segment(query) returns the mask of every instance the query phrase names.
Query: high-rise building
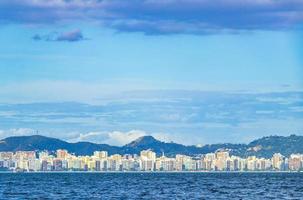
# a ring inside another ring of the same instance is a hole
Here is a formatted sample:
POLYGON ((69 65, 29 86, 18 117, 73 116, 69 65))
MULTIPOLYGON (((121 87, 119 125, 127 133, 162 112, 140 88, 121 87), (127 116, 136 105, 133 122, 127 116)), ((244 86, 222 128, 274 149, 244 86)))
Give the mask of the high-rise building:
POLYGON ((292 154, 289 159, 288 161, 288 165, 289 169, 293 171, 297 171, 301 169, 302 167, 302 159, 303 161, 302 157, 303 159, 302 155, 298 154, 292 154))
POLYGON ((94 154, 94 156, 100 159, 106 159, 108 156, 108 152, 106 151, 95 151, 94 154))
POLYGON ((140 155, 141 159, 150 160, 155 161, 156 159, 156 153, 150 150, 144 150, 140 152, 140 155))
POLYGON ((221 170, 226 170, 227 168, 227 161, 229 158, 229 152, 225 151, 219 151, 217 152, 216 153, 216 170, 223 171, 221 170))
POLYGON ((57 158, 62 159, 66 159, 68 155, 68 151, 66 150, 58 149, 56 153, 57 157, 57 158))
POLYGON ((282 169, 284 165, 284 156, 279 153, 275 153, 272 158, 272 162, 273 170, 282 170, 282 169))

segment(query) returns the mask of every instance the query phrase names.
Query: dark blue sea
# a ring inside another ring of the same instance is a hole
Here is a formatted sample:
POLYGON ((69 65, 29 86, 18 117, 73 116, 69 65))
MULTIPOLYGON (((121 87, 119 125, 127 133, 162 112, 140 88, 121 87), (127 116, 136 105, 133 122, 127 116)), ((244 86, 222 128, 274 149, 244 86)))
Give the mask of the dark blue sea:
POLYGON ((0 173, 0 199, 187 199, 263 199, 303 199, 303 173, 0 173))

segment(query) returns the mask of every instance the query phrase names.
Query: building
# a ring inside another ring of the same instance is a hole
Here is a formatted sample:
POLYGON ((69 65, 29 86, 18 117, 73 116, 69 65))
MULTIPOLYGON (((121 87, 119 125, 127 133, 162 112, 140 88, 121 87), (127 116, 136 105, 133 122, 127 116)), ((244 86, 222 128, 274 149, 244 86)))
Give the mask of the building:
POLYGON ((135 154, 133 155, 128 154, 124 155, 115 154, 109 156, 106 151, 97 151, 92 154, 94 155, 78 156, 70 154, 65 150, 61 149, 57 150, 55 155, 45 151, 40 152, 28 151, 6 152, 0 152, 0 170, 23 171, 27 172, 34 171, 120 171, 205 171, 264 171, 278 170, 281 171, 289 170, 294 171, 299 171, 303 170, 303 154, 292 154, 288 157, 285 157, 279 153, 274 154, 271 159, 261 158, 254 156, 250 156, 246 158, 242 158, 234 155, 230 156, 228 151, 218 151, 215 153, 210 153, 193 157, 179 154, 174 157, 167 157, 163 154, 161 157, 157 157, 155 152, 148 150, 141 151, 139 156, 135 154))
POLYGON ((284 167, 284 156, 279 153, 275 153, 272 158, 272 162, 273 170, 277 170, 279 171, 283 169, 284 167))

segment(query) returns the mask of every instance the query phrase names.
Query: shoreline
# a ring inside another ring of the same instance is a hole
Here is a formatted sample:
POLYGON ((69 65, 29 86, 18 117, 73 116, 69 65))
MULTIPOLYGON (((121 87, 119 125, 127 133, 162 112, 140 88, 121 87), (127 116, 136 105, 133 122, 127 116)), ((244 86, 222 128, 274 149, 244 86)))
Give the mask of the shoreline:
POLYGON ((257 173, 264 174, 284 174, 303 173, 303 171, 45 171, 29 172, 25 171, 25 172, 5 171, 0 171, 0 174, 259 174, 257 173))

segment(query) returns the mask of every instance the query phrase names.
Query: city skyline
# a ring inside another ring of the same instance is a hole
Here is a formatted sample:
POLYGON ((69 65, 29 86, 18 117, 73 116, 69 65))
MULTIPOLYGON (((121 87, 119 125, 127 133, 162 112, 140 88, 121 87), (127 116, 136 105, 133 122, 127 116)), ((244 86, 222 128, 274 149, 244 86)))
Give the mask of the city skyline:
POLYGON ((47 151, 42 151, 38 152, 32 151, 0 152, 0 171, 29 172, 49 172, 53 171, 58 172, 62 171, 103 172, 137 172, 153 172, 157 171, 172 172, 188 171, 193 172, 233 171, 237 171, 241 172, 248 171, 303 171, 303 154, 291 154, 288 158, 279 153, 274 153, 271 159, 266 159, 261 157, 251 156, 244 158, 232 155, 227 150, 219 150, 213 153, 208 153, 204 155, 198 155, 194 157, 178 154, 174 157, 166 157, 163 152, 161 157, 156 157, 156 153, 149 149, 141 151, 139 155, 135 155, 127 154, 123 155, 117 154, 109 155, 107 151, 95 151, 92 155, 80 156, 76 156, 63 149, 58 149, 55 154, 47 151))

